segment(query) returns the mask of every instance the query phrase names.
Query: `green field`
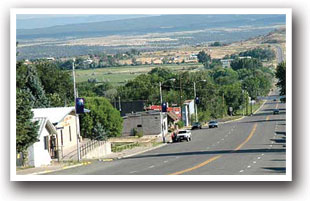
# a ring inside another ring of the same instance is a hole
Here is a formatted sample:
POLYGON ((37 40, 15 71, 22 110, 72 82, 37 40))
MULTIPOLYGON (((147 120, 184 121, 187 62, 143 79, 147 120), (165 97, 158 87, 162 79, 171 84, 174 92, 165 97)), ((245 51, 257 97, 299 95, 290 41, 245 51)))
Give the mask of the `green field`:
POLYGON ((148 65, 130 66, 112 67, 92 69, 82 70, 76 70, 76 81, 79 82, 84 82, 86 81, 90 78, 97 79, 97 81, 108 81, 112 83, 114 85, 121 85, 125 83, 129 80, 133 79, 139 75, 144 74, 148 72, 152 69, 158 67, 164 67, 170 69, 174 72, 181 71, 191 71, 203 67, 202 64, 163 64, 161 65, 148 65))

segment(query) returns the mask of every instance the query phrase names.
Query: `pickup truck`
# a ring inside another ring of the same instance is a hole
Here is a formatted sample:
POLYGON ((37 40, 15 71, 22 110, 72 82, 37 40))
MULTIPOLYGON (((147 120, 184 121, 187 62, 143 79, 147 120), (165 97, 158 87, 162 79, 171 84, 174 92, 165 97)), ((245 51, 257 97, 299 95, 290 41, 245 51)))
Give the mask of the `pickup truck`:
POLYGON ((180 142, 184 140, 186 140, 188 142, 189 140, 190 142, 192 138, 191 133, 191 131, 189 130, 179 130, 177 134, 173 134, 175 135, 172 137, 173 142, 180 142))

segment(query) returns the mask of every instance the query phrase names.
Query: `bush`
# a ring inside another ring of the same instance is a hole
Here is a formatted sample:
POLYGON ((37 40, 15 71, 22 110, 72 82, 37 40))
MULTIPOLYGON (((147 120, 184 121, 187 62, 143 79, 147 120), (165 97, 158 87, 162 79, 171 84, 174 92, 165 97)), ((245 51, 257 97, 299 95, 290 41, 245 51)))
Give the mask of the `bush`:
POLYGON ((184 122, 180 120, 181 121, 179 121, 175 124, 177 125, 179 129, 184 127, 184 122))
POLYGON ((81 135, 88 138, 93 139, 102 138, 104 134, 103 129, 105 132, 107 137, 116 137, 121 136, 122 128, 122 119, 120 115, 119 111, 114 108, 107 99, 99 97, 86 97, 85 100, 85 107, 91 111, 82 115, 81 116, 81 135), (95 128, 98 132, 94 132, 95 128))
POLYGON ((143 131, 139 131, 135 128, 133 128, 133 135, 139 137, 140 139, 143 135, 143 131))

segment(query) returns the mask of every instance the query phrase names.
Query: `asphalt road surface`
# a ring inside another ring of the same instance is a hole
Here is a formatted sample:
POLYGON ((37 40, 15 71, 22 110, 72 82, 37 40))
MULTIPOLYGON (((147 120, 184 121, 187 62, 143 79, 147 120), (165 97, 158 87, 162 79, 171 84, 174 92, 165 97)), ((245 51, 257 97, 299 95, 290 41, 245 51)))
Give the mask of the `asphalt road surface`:
POLYGON ((277 56, 277 62, 280 63, 284 61, 284 58, 282 48, 280 46, 276 46, 277 50, 276 52, 277 56))
POLYGON ((272 99, 267 101, 261 109, 255 115, 246 117, 242 120, 224 124, 220 124, 218 128, 209 129, 205 127, 201 129, 192 131, 192 141, 188 142, 172 143, 162 147, 133 157, 106 162, 95 161, 89 165, 77 167, 51 173, 49 174, 72 175, 168 175, 172 174, 179 175, 280 175, 286 173, 286 116, 285 103, 280 103, 279 100, 275 101, 272 99), (273 115, 273 111, 276 107, 280 110, 280 114, 273 115))

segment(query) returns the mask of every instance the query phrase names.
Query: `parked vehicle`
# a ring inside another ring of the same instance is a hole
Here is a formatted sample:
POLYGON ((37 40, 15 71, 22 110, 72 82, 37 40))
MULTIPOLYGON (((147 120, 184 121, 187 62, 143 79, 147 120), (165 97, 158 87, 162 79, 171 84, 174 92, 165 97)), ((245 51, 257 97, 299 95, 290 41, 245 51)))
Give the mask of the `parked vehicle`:
POLYGON ((192 130, 197 129, 201 129, 202 127, 201 123, 199 122, 194 122, 192 126, 192 130))
POLYGON ((273 112, 274 116, 275 115, 280 113, 279 109, 274 109, 273 112))
POLYGON ((286 102, 286 98, 280 98, 281 103, 285 103, 286 102))
POLYGON ((172 138, 173 142, 180 142, 184 140, 186 140, 187 142, 190 141, 191 141, 192 137, 191 135, 191 131, 189 130, 179 130, 178 132, 173 134, 172 138))
POLYGON ((211 120, 208 124, 209 128, 218 128, 218 122, 214 120, 211 120))

